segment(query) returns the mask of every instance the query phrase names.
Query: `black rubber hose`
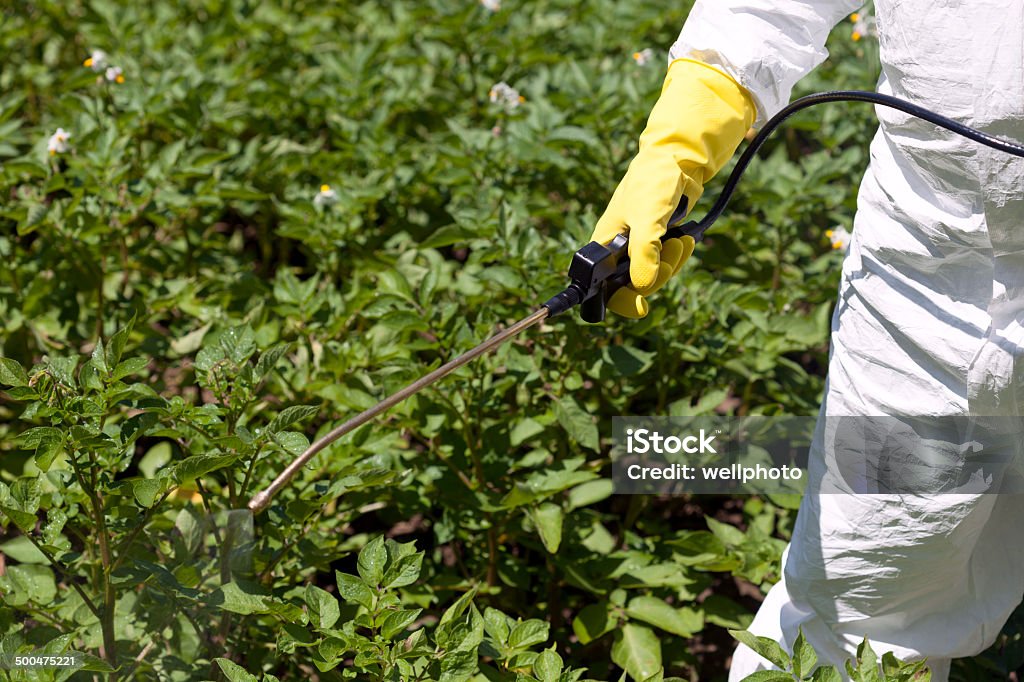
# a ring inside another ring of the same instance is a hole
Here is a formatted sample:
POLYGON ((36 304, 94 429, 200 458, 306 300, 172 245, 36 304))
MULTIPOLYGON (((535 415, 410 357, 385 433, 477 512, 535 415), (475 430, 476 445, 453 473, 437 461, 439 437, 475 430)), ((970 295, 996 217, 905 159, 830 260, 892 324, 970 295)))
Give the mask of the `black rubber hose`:
POLYGON ((768 121, 742 153, 727 180, 716 202, 700 221, 673 228, 668 231, 665 238, 697 233, 701 235, 718 219, 725 209, 746 169, 766 140, 778 126, 795 113, 814 105, 842 101, 866 102, 895 109, 927 121, 983 145, 1024 159, 1024 145, 1003 140, 904 100, 888 95, 865 91, 829 91, 806 96, 793 101, 768 121))

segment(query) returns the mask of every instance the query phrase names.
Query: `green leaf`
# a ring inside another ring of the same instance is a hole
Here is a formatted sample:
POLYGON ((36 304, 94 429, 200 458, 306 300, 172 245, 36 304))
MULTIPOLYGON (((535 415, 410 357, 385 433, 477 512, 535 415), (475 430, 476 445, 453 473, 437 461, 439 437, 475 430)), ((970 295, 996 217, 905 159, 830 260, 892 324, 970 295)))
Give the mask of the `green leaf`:
POLYGON ((626 377, 637 375, 646 370, 652 363, 656 353, 642 351, 631 345, 616 344, 610 346, 606 346, 603 353, 603 357, 612 364, 619 375, 626 377))
POLYGON ((225 355, 229 359, 236 365, 240 366, 247 361, 256 350, 255 335, 250 325, 241 325, 227 330, 217 338, 217 343, 225 355))
POLYGON ((563 511, 560 506, 552 503, 544 503, 534 510, 532 516, 543 544, 547 551, 552 554, 557 553, 562 539, 563 511))
POLYGON ((794 510, 798 510, 803 496, 800 494, 786 494, 779 493, 775 494, 768 494, 767 497, 772 503, 784 509, 794 510))
POLYGON ((546 622, 538 619, 530 619, 516 624, 512 629, 508 640, 509 646, 515 649, 523 649, 546 642, 549 636, 550 625, 546 622))
POLYGON ((361 605, 369 610, 373 608, 373 602, 374 598, 372 590, 359 577, 349 574, 340 572, 336 572, 336 578, 339 594, 346 602, 361 605))
POLYGON ((599 432, 592 416, 584 411, 575 400, 567 396, 562 396, 554 402, 554 411, 557 419, 571 438, 582 446, 595 451, 599 449, 599 432))
POLYGON ((109 374, 110 370, 106 363, 106 358, 102 339, 99 339, 96 344, 91 354, 92 364, 101 374, 105 375, 109 374))
POLYGON ((0 511, 23 532, 27 533, 32 532, 36 524, 36 518, 35 514, 30 513, 5 505, 0 505, 0 511))
POLYGON ((879 667, 878 659, 866 636, 857 648, 858 682, 880 682, 879 667))
POLYGON ((748 627, 754 615, 742 606, 727 597, 712 594, 702 604, 705 615, 705 621, 729 629, 739 629, 748 627))
POLYGON ((435 630, 435 641, 440 648, 450 651, 475 651, 483 640, 484 632, 484 624, 483 619, 471 601, 476 592, 472 590, 463 596, 444 613, 435 630))
POLYGON ((27 374, 20 364, 13 360, 5 357, 0 357, 0 384, 3 384, 15 387, 24 387, 29 385, 29 378, 27 374))
POLYGON ((172 444, 168 441, 162 441, 153 445, 143 456, 139 461, 138 466, 139 471, 147 478, 154 478, 158 470, 171 461, 173 455, 172 444))
POLYGON ((326 629, 331 628, 337 621, 340 616, 340 608, 335 597, 317 586, 310 584, 306 588, 304 597, 312 624, 317 628, 326 629))
POLYGON ((147 509, 153 506, 157 499, 164 492, 164 479, 157 479, 137 478, 131 480, 132 490, 135 498, 139 505, 147 509))
POLYGON ((507 645, 510 633, 515 621, 498 609, 491 607, 487 607, 484 612, 484 617, 485 629, 488 635, 500 644, 507 645))
POLYGON ((625 613, 631 618, 642 621, 673 634, 686 638, 692 637, 703 629, 704 621, 701 613, 691 608, 674 608, 662 600, 652 596, 638 596, 630 600, 625 613))
POLYGON ((39 225, 43 223, 49 211, 49 205, 47 204, 33 202, 27 210, 25 219, 18 223, 16 230, 19 236, 27 235, 35 231, 39 225))
POLYGON ((732 525, 720 522, 710 517, 705 516, 705 520, 712 533, 728 546, 739 546, 743 544, 747 538, 741 530, 732 525))
POLYGON ((172 470, 173 477, 178 484, 188 483, 209 473, 227 467, 238 459, 235 455, 194 455, 177 463, 172 470))
POLYGON ((104 386, 105 373, 99 370, 94 359, 90 358, 82 366, 79 371, 79 380, 82 387, 88 391, 99 391, 103 390, 104 386))
POLYGON ((798 632, 798 636, 793 646, 793 653, 792 657, 794 674, 802 678, 811 672, 817 663, 818 657, 812 646, 805 640, 801 627, 798 632))
POLYGON ((0 577, 0 593, 4 593, 4 604, 17 606, 32 602, 41 606, 47 606, 55 599, 58 593, 55 579, 51 570, 48 566, 26 564, 8 566, 4 575, 0 577))
POLYGON ((208 323, 182 336, 170 341, 172 351, 179 356, 184 355, 190 355, 199 349, 206 334, 212 326, 212 323, 208 323))
POLYGON ((627 672, 633 680, 645 680, 658 672, 662 666, 662 656, 660 643, 654 632, 645 626, 627 622, 621 629, 617 630, 611 652, 612 661, 627 672))
POLYGON ((228 199, 235 199, 243 201, 261 201, 267 199, 267 194, 235 182, 224 182, 217 186, 217 193, 221 198, 228 199))
POLYGON ((757 636, 745 630, 729 630, 730 634, 736 639, 779 668, 786 670, 791 668, 791 658, 782 648, 778 642, 766 637, 757 636))
POLYGON ((279 413, 271 422, 268 426, 268 430, 273 433, 283 430, 295 422, 303 420, 315 415, 319 412, 320 407, 312 405, 294 405, 286 408, 279 413))
POLYGON ((72 653, 81 658, 82 666, 80 671, 108 673, 114 672, 114 668, 107 662, 89 653, 77 652, 67 652, 72 653))
POLYGON ((400 557, 389 565, 383 576, 381 583, 385 588, 396 588, 408 586, 416 582, 420 575, 424 554, 420 552, 400 557))
POLYGON ((249 673, 243 668, 235 663, 225 658, 217 658, 215 660, 224 676, 231 682, 258 682, 258 678, 254 675, 249 673))
POLYGON ((610 479, 598 479, 583 483, 571 489, 568 494, 569 508, 570 511, 576 509, 592 505, 605 500, 613 494, 613 481, 610 479))
POLYGON ((205 531, 202 520, 196 511, 190 507, 184 507, 178 513, 175 519, 175 527, 181 535, 185 550, 188 556, 192 556, 202 547, 205 531))
POLYGON ((461 617, 470 606, 476 594, 476 587, 461 595, 453 604, 449 606, 443 614, 439 622, 439 625, 455 621, 461 617))
POLYGON ((255 370, 256 377, 261 379, 271 372, 289 350, 291 345, 286 343, 282 343, 274 346, 261 353, 257 362, 255 370))
POLYGON ((225 584, 213 593, 211 602, 224 610, 244 615, 270 613, 270 598, 266 591, 258 586, 245 583, 233 582, 225 584))
POLYGON ((519 421, 511 430, 509 434, 510 443, 514 448, 543 432, 545 427, 532 418, 526 418, 519 421))
POLYGON ((357 569, 359 574, 368 586, 376 586, 380 584, 387 559, 387 553, 383 536, 377 536, 364 546, 358 554, 357 569))
POLYGON ((34 459, 37 467, 44 472, 48 471, 53 462, 62 451, 64 444, 65 432, 53 427, 37 427, 24 432, 20 438, 26 447, 35 447, 34 459))
POLYGON ((20 535, 0 544, 0 552, 22 564, 48 564, 49 562, 45 555, 24 535, 20 535))
POLYGON ((401 633, 419 617, 422 609, 404 610, 389 613, 381 624, 380 629, 381 635, 386 639, 392 639, 397 635, 401 633))
POLYGON ((537 656, 532 667, 534 676, 541 682, 558 682, 560 676, 563 668, 563 661, 557 652, 552 649, 546 649, 537 656))
POLYGON ((832 666, 823 666, 816 669, 811 675, 810 680, 813 682, 842 682, 842 676, 836 668, 832 666))
POLYGON ((617 625, 617 620, 614 616, 614 612, 606 600, 583 607, 573 620, 572 627, 581 644, 585 645, 611 631, 617 625))
POLYGON ((127 324, 110 337, 104 355, 106 368, 115 368, 120 362, 126 343, 135 323, 135 318, 134 314, 127 324))
POLYGON ((901 666, 899 661, 892 652, 885 652, 881 659, 882 673, 884 678, 893 677, 897 675, 901 666))
POLYGON ((120 362, 114 369, 111 375, 111 380, 116 381, 128 376, 141 373, 147 367, 149 360, 144 357, 133 357, 120 362))
POLYGON ((743 678, 743 682, 794 682, 794 678, 792 674, 786 672, 774 670, 764 670, 762 671, 757 671, 743 678))
POLYGON ((441 662, 440 668, 441 672, 438 678, 438 682, 468 682, 477 670, 478 657, 476 651, 459 650, 447 652, 441 662))
POLYGON ((472 231, 457 225, 452 224, 438 229, 421 243, 420 247, 425 249, 434 248, 439 248, 456 244, 462 243, 477 236, 472 231))
POLYGON ((308 438, 302 433, 291 431, 283 431, 272 434, 272 439, 286 451, 293 455, 301 455, 310 445, 308 438))
POLYGON ((76 387, 74 372, 78 364, 78 358, 74 356, 61 356, 51 355, 47 357, 46 366, 57 380, 66 387, 76 387))

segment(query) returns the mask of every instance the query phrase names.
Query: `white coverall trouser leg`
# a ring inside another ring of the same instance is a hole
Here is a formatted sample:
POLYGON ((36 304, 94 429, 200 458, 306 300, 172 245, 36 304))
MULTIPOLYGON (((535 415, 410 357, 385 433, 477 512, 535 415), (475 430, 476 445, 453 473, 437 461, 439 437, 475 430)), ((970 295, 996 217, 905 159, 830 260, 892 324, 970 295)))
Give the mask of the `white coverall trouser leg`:
MULTIPOLYGON (((818 423, 833 416, 934 416, 940 426, 946 416, 1024 415, 1024 163, 892 110, 877 108, 881 126, 871 146, 871 161, 860 189, 851 248, 844 265, 833 328, 828 384, 818 423)), ((791 646, 800 628, 826 661, 841 664, 867 635, 877 652, 891 651, 903 659, 929 658, 936 682, 946 681, 951 658, 975 655, 991 644, 1024 593, 1024 496, 971 493, 935 495, 848 495, 814 492, 828 485, 835 454, 821 438, 812 450, 810 489, 798 514, 794 537, 784 557, 784 578, 769 592, 750 629, 791 646)), ((879 89, 1004 138, 1024 140, 1024 3, 999 0, 875 0, 882 67, 879 89)), ((788 101, 794 83, 827 57, 823 46, 830 29, 858 7, 859 0, 698 0, 670 56, 698 58, 731 74, 753 94, 762 123, 788 101)), ((769 665, 742 646, 733 659, 731 682, 769 665)), ((952 430, 940 445, 955 446, 961 435, 952 430)))

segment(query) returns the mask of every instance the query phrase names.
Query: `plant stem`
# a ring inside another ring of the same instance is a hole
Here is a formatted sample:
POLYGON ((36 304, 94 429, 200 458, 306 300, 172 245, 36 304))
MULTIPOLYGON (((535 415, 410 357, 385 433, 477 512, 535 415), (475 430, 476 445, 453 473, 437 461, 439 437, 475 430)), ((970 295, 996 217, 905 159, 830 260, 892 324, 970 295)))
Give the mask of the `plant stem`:
POLYGON ((55 570, 59 572, 67 581, 70 586, 76 590, 91 613, 98 618, 100 618, 100 612, 96 605, 85 593, 83 589, 74 581, 72 576, 60 565, 52 554, 34 538, 31 534, 26 532, 25 536, 47 559, 55 570))
MULTIPOLYGON (((487 534, 488 550, 488 558, 487 581, 488 587, 494 587, 497 583, 497 563, 498 551, 496 535, 496 531, 492 520, 491 524, 488 528, 487 534)), ((491 514, 487 514, 488 520, 491 514)))
POLYGON ((245 498, 246 496, 257 461, 261 453, 261 447, 253 455, 253 456, 249 462, 239 493, 239 498, 245 498))
POLYGON ((95 476, 99 466, 95 453, 90 451, 89 456, 91 464, 92 485, 84 486, 85 476, 79 476, 79 481, 89 498, 93 513, 102 566, 100 573, 100 592, 103 598, 103 606, 99 615, 103 641, 103 656, 115 671, 107 678, 113 682, 118 682, 116 634, 114 628, 114 620, 116 604, 116 591, 111 581, 111 568, 113 561, 110 544, 110 534, 105 522, 105 512, 102 500, 96 488, 97 481, 95 476))

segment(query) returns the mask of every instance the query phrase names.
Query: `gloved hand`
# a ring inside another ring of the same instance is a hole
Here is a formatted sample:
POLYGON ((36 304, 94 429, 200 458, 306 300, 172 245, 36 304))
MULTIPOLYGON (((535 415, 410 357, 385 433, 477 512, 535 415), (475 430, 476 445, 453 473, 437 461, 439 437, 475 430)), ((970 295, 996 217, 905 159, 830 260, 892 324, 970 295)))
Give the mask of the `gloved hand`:
POLYGON ((644 298, 661 288, 692 254, 695 245, 692 237, 659 241, 668 228, 667 223, 683 195, 688 197, 688 211, 702 194, 704 184, 727 163, 755 119, 755 107, 749 94, 728 75, 704 63, 687 59, 677 59, 670 64, 663 89, 639 141, 639 150, 613 195, 592 236, 592 240, 605 244, 620 233, 629 232, 630 277, 632 286, 619 289, 610 299, 607 307, 621 316, 642 319, 650 308, 644 298))

